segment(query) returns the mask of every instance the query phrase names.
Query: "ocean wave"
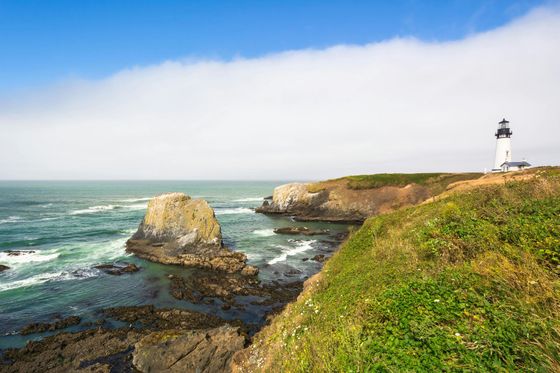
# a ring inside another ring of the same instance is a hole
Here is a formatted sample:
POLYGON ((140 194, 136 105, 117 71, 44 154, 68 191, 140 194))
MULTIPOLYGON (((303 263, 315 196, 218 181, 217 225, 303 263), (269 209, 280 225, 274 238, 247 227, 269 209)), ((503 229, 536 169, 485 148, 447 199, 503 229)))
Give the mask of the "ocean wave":
POLYGON ((35 220, 34 220, 31 222, 36 221, 47 221, 56 220, 60 218, 61 217, 44 217, 46 218, 42 218, 35 220))
POLYGON ((277 264, 275 263, 286 261, 289 256, 293 256, 306 251, 312 249, 312 244, 318 241, 315 240, 311 240, 307 241, 296 241, 296 247, 292 247, 292 248, 284 246, 277 245, 280 249, 287 250, 280 255, 270 260, 268 263, 270 265, 277 264))
POLYGON ((251 214, 255 211, 249 208, 239 207, 237 208, 222 208, 224 209, 216 208, 215 210, 215 214, 218 215, 240 214, 251 214))
POLYGON ((142 210, 147 208, 147 204, 143 203, 144 204, 135 204, 127 206, 125 206, 126 209, 133 210, 142 210))
POLYGON ((38 250, 34 251, 30 250, 17 250, 21 253, 18 255, 11 255, 7 252, 0 252, 0 263, 4 263, 9 266, 15 266, 28 263, 35 262, 44 262, 54 260, 61 254, 57 252, 52 250, 38 250))
POLYGON ((20 288, 37 285, 49 282, 53 282, 84 279, 98 276, 101 272, 97 270, 84 269, 82 270, 76 270, 72 272, 65 271, 59 272, 50 272, 38 274, 27 278, 6 283, 0 284, 0 292, 20 288))
POLYGON ((93 206, 86 209, 75 210, 71 212, 70 211, 70 215, 75 215, 88 214, 101 212, 105 211, 112 210, 118 207, 119 206, 115 205, 109 204, 110 205, 105 205, 93 206))
POLYGON ((142 210, 147 208, 147 204, 141 203, 142 204, 122 205, 112 205, 114 204, 93 206, 86 209, 81 209, 70 212, 70 215, 74 215, 91 214, 105 212, 113 210, 142 210))
POLYGON ((0 292, 3 291, 40 284, 59 278, 65 274, 62 272, 56 272, 54 273, 46 273, 40 274, 24 279, 0 284, 0 292))
POLYGON ((142 202, 148 201, 153 198, 151 197, 142 197, 140 198, 131 198, 120 200, 118 201, 121 202, 127 203, 142 202))
POLYGON ((0 224, 15 223, 21 222, 22 221, 22 217, 16 216, 10 216, 4 219, 0 219, 0 224))
POLYGON ((249 197, 247 198, 243 198, 234 200, 234 202, 255 202, 262 201, 265 199, 262 197, 249 197))
POLYGON ((277 233, 274 233, 274 229, 257 229, 259 230, 254 230, 252 233, 255 235, 262 237, 269 237, 274 235, 277 233))

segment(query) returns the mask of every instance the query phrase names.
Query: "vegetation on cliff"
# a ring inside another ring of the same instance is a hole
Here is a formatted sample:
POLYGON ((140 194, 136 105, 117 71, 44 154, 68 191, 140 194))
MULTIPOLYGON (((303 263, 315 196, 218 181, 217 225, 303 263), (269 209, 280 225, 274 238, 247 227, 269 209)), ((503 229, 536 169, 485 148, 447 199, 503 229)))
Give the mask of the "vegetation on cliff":
POLYGON ((348 189, 358 190, 379 188, 385 186, 396 186, 403 187, 410 184, 416 184, 430 187, 432 194, 441 193, 450 184, 455 182, 477 178, 482 176, 482 173, 415 173, 411 174, 403 173, 381 173, 383 174, 361 175, 348 176, 340 179, 347 182, 348 189))
POLYGON ((560 371, 560 173, 557 169, 533 170, 534 177, 524 181, 511 181, 496 185, 488 185, 450 195, 446 198, 368 219, 326 264, 323 271, 308 281, 303 293, 254 338, 252 346, 236 355, 234 369, 241 371, 473 371, 560 371))

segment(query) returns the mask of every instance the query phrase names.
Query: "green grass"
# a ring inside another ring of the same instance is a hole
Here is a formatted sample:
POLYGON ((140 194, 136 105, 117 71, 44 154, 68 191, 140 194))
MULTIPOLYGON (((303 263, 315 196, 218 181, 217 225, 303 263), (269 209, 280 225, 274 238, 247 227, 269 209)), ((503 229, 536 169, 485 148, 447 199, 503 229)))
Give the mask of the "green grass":
POLYGON ((411 184, 415 184, 438 187, 442 192, 448 184, 459 181, 477 178, 484 174, 478 173, 418 173, 410 174, 398 173, 386 174, 361 175, 349 176, 342 178, 348 180, 348 188, 353 189, 371 189, 386 186, 397 186, 402 187, 411 184))
POLYGON ((427 204, 368 219, 326 264, 319 279, 255 338, 252 352, 257 370, 297 372, 367 372, 502 371, 539 372, 560 371, 560 175, 553 168, 530 181, 483 187, 427 204))

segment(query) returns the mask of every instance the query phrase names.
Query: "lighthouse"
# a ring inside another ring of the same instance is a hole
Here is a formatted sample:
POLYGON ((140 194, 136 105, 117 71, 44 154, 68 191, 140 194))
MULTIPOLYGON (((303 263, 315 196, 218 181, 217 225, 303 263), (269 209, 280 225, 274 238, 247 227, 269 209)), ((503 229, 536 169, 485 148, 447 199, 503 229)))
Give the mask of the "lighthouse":
POLYGON ((511 161, 511 138, 512 132, 509 125, 509 121, 504 118, 501 122, 499 122, 497 131, 495 134, 497 141, 496 149, 495 160, 493 171, 502 171, 502 163, 511 161))
POLYGON ((504 172, 521 170, 531 165, 525 161, 519 162, 512 162, 511 138, 512 134, 508 121, 504 118, 498 124, 498 128, 495 134, 497 139, 494 168, 491 170, 494 172, 504 172))

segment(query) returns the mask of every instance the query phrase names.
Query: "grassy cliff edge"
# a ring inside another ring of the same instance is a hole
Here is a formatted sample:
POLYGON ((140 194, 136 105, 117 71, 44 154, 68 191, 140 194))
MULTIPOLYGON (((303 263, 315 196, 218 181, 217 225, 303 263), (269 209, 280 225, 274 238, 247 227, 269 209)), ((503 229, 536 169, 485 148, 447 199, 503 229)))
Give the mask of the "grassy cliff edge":
POLYGON ((531 171, 531 177, 521 181, 507 181, 499 185, 485 185, 451 194, 433 202, 400 210, 368 219, 326 264, 322 271, 307 282, 304 292, 255 337, 252 345, 235 356, 234 371, 389 371, 560 371, 560 172, 558 168, 531 171))

